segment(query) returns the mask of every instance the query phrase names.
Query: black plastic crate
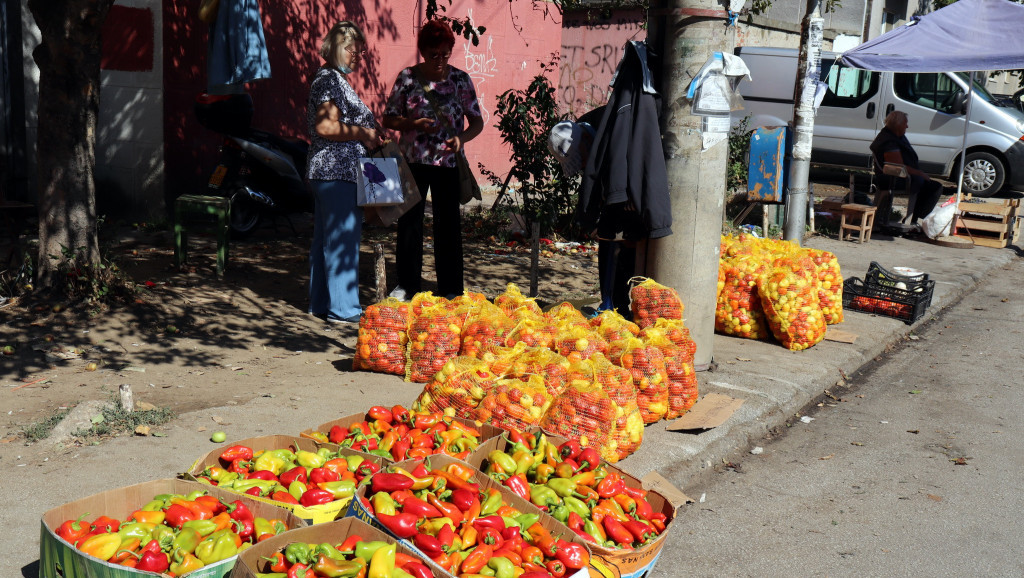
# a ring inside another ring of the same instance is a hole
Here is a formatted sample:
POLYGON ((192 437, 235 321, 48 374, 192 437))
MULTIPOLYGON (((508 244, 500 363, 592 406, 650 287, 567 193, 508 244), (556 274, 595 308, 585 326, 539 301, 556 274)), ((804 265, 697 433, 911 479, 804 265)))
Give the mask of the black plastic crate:
POLYGON ((855 276, 844 281, 843 292, 843 308, 887 316, 903 320, 906 324, 912 324, 922 317, 931 304, 934 288, 934 280, 916 281, 917 287, 907 290, 881 285, 867 284, 855 276))
POLYGON ((896 288, 897 284, 904 284, 899 289, 905 289, 908 291, 914 292, 923 287, 929 281, 929 277, 927 273, 923 273, 919 275, 908 276, 899 274, 884 268, 876 262, 872 261, 869 266, 868 271, 864 278, 863 282, 868 285, 877 285, 892 288, 896 288))

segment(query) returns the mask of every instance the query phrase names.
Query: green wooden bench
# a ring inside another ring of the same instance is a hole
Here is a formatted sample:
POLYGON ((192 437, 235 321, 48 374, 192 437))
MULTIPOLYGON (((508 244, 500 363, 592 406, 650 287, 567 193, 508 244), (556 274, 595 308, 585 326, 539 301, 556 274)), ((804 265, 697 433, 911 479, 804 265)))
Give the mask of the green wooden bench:
POLYGON ((187 263, 187 239, 189 230, 208 230, 216 233, 218 246, 216 271, 218 276, 223 276, 228 257, 230 226, 230 199, 218 196, 192 195, 182 195, 176 199, 174 204, 175 220, 175 260, 178 267, 187 263))

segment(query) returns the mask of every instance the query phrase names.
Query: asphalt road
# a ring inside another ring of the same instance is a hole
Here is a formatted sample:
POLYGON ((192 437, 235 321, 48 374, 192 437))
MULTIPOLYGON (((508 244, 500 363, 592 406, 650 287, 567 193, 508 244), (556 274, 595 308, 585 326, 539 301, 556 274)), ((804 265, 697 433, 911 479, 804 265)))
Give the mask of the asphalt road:
POLYGON ((656 567, 658 576, 1024 576, 1024 521, 1020 515, 1024 508, 1024 454, 1019 450, 1024 428, 1019 409, 1024 407, 1024 384, 1019 376, 1024 353, 1024 295, 1020 290, 1024 261, 1016 258, 1010 265, 993 271, 977 290, 850 381, 807 411, 808 424, 795 417, 773 437, 754 442, 764 450, 721 465, 700 486, 685 488, 699 502, 680 509, 679 526, 656 567))

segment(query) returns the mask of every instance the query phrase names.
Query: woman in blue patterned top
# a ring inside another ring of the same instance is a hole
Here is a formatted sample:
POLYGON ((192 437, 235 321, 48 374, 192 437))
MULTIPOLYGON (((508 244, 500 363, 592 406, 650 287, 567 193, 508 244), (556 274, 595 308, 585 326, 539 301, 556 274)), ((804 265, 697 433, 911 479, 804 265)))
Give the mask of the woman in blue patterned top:
MULTIPOLYGON (((384 127, 401 132, 399 143, 420 191, 425 198, 429 188, 433 212, 434 251, 438 295, 450 296, 463 294, 463 261, 458 172, 455 155, 463 153, 463 146, 481 133, 484 125, 472 80, 467 73, 448 64, 456 39, 448 25, 439 21, 428 21, 419 32, 417 46, 423 61, 400 72, 390 94, 382 123, 384 127)), ((396 247, 398 285, 391 295, 403 300, 420 291, 423 250, 423 225, 425 202, 421 201, 399 219, 396 247)))
POLYGON ((343 20, 334 25, 323 40, 320 53, 325 63, 317 72, 311 85, 307 111, 307 121, 311 139, 308 162, 307 177, 316 199, 314 233, 310 256, 310 313, 332 321, 358 322, 361 314, 359 300, 358 263, 363 215, 362 209, 357 206, 356 186, 358 158, 366 155, 367 149, 378 146, 381 140, 373 114, 356 93, 346 78, 361 62, 366 53, 364 34, 356 24, 343 20))

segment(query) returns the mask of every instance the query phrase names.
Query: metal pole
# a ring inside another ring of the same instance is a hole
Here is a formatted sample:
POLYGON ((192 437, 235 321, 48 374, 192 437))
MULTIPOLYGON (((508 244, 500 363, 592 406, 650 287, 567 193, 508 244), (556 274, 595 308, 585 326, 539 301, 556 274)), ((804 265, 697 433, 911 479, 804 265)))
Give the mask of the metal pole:
POLYGON ((807 9, 802 28, 802 40, 798 65, 798 74, 794 97, 794 136, 788 194, 785 205, 785 216, 783 234, 784 239, 794 242, 801 246, 805 230, 808 199, 808 187, 814 123, 814 97, 820 75, 820 55, 824 23, 818 8, 819 0, 808 0, 807 9))
MULTIPOLYGON (((968 87, 966 104, 967 108, 961 148, 960 165, 960 170, 958 176, 957 193, 954 206, 958 210, 962 189, 964 174, 966 170, 966 143, 970 124, 971 100, 974 78, 973 79, 974 71, 968 73, 968 87)), ((955 235, 955 230, 951 230, 951 236, 955 235)))

